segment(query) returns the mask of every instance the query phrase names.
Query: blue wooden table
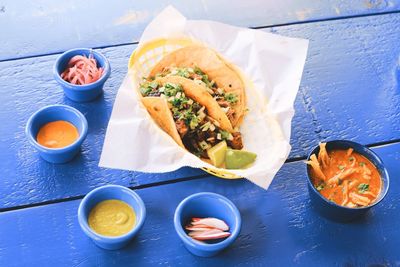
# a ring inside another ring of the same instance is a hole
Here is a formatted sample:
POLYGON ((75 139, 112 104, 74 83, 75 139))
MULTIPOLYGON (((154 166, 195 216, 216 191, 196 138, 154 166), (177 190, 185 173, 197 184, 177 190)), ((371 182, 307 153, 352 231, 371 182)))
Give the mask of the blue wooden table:
POLYGON ((400 182, 398 178, 400 169, 400 0, 324 1, 303 0, 255 1, 178 1, 83 1, 73 0, 61 3, 44 0, 40 2, 28 1, 0 1, 0 208, 0 266, 134 266, 157 265, 176 266, 203 265, 338 266, 364 266, 377 264, 385 266, 400 266, 400 182), (292 125, 291 153, 287 162, 278 173, 267 192, 245 180, 228 181, 213 177, 200 170, 188 168, 165 174, 148 174, 99 168, 98 163, 105 132, 117 90, 126 72, 127 61, 147 23, 161 10, 171 3, 189 18, 214 20, 294 37, 310 39, 309 52, 299 92, 295 104, 296 113, 292 125), (347 224, 336 223, 320 217, 310 206, 306 183, 304 160, 310 149, 321 141, 330 139, 348 139, 371 146, 382 158, 391 176, 391 186, 387 197, 363 219, 347 224), (82 197, 91 190, 104 184, 120 184, 134 189, 144 200, 148 213, 144 227, 135 240, 126 248, 116 251, 105 251, 95 246, 82 232, 77 221, 77 208, 82 197), (236 242, 221 254, 212 258, 198 258, 186 251, 175 232, 172 219, 177 204, 188 195, 202 190, 224 194, 238 206, 243 220, 242 231, 236 242), (79 109, 88 119, 89 132, 80 155, 67 165, 52 165, 42 160, 25 139, 24 128, 28 117, 41 106, 58 103, 67 104, 79 109), (93 102, 82 104, 72 102, 66 98, 52 77, 52 66, 60 52, 75 47, 95 47, 109 58, 113 71, 105 86, 105 95, 93 102))

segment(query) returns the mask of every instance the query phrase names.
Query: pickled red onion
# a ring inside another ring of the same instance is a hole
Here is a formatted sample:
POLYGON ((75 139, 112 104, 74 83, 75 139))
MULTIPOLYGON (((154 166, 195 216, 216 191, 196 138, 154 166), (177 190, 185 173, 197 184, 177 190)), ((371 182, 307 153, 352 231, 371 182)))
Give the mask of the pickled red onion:
POLYGON ((61 75, 61 78, 68 82, 72 84, 80 85, 84 85, 92 83, 98 80, 102 76, 103 72, 103 68, 98 68, 97 63, 93 55, 89 55, 89 57, 79 55, 75 55, 77 56, 72 57, 68 63, 67 67, 61 75))

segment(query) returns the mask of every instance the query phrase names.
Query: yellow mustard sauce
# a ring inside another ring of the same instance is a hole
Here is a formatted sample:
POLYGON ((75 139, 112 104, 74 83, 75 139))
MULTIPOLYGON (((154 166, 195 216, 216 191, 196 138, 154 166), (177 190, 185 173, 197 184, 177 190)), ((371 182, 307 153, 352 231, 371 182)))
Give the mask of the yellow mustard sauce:
POLYGON ((136 216, 133 208, 124 202, 119 200, 106 200, 97 204, 90 212, 88 219, 88 223, 91 229, 97 233, 101 235, 108 236, 118 236, 123 235, 129 232, 134 226, 136 222, 136 216))

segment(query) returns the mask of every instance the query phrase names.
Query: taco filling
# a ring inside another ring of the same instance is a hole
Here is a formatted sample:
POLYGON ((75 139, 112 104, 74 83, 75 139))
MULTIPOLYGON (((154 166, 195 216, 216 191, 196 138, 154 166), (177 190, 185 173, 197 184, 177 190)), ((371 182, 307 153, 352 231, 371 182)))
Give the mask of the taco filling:
POLYGON ((218 87, 215 81, 209 79, 208 75, 203 72, 200 68, 196 67, 195 68, 185 67, 180 68, 176 67, 166 67, 162 72, 157 74, 156 77, 180 76, 194 81, 196 84, 204 86, 211 95, 218 103, 221 108, 227 116, 230 121, 233 121, 235 116, 235 108, 232 107, 237 104, 238 100, 238 95, 232 92, 227 92, 222 88, 218 87))
MULTIPOLYGON (((140 91, 143 97, 160 97, 165 99, 172 114, 175 126, 179 134, 186 149, 197 156, 203 158, 208 158, 207 150, 218 143, 225 140, 230 148, 239 149, 243 149, 242 138, 240 132, 230 132, 223 129, 217 121, 208 115, 206 107, 186 96, 181 85, 169 82, 162 84, 153 79, 151 80, 145 80, 140 86, 140 91)), ((212 85, 210 89, 215 88, 215 92, 213 96, 217 99, 230 103, 227 99, 234 101, 234 97, 228 96, 222 91, 218 92, 218 88, 212 85)), ((205 83, 210 81, 206 80, 206 75, 199 74, 189 68, 186 69, 189 76, 197 78, 192 80, 198 80, 205 83)), ((229 105, 226 107, 229 109, 229 105)))

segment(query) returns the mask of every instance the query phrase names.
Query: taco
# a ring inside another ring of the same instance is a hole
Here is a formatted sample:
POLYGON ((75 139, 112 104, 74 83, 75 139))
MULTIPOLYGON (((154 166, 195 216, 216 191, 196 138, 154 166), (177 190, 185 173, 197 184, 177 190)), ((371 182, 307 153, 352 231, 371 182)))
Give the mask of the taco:
POLYGON ((221 117, 225 114, 215 106, 214 99, 209 100, 202 94, 198 94, 199 90, 187 90, 191 86, 197 85, 194 82, 180 77, 166 77, 153 80, 145 80, 140 86, 140 92, 142 96, 142 102, 152 117, 159 126, 174 139, 176 143, 185 148, 190 152, 203 159, 208 159, 207 150, 220 142, 225 140, 230 148, 237 149, 243 149, 241 134, 238 132, 231 132, 231 129, 222 123, 221 117), (214 112, 214 116, 211 116, 211 112, 214 112))
POLYGON ((240 76, 233 66, 228 63, 219 55, 211 49, 203 46, 194 45, 179 49, 168 54, 157 63, 151 71, 149 76, 155 78, 161 76, 180 76, 194 81, 205 88, 218 103, 229 119, 233 128, 237 127, 241 124, 246 108, 246 98, 244 84, 240 76))
POLYGON ((218 103, 207 91, 205 87, 198 84, 188 79, 178 76, 170 76, 168 77, 162 77, 156 78, 156 82, 157 82, 163 85, 167 83, 180 84, 186 96, 192 99, 197 102, 201 105, 206 107, 208 115, 213 118, 219 123, 221 128, 233 133, 233 128, 231 123, 226 114, 221 108, 218 103))

